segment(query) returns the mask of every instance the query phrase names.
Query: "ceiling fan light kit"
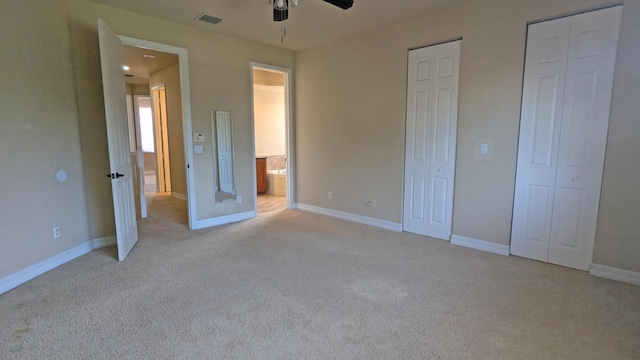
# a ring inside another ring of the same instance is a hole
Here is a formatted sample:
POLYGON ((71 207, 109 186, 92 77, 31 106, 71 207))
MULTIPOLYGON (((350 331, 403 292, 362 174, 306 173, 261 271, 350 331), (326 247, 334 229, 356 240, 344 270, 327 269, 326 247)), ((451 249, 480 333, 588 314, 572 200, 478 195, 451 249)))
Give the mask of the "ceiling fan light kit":
POLYGON ((284 21, 288 19, 288 0, 277 0, 273 1, 273 21, 277 22, 282 21, 284 21))

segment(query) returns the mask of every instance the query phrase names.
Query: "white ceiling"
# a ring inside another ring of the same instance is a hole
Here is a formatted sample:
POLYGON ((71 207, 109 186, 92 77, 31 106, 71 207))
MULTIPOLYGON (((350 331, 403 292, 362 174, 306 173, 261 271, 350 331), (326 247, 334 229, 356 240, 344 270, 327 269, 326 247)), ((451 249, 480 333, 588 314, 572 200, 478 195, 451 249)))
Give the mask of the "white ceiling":
POLYGON ((289 18, 286 22, 287 35, 282 45, 281 40, 282 23, 272 22, 272 8, 266 0, 94 0, 90 1, 154 17, 201 28, 292 50, 301 50, 343 38, 372 29, 395 23, 407 18, 458 2, 463 0, 355 0, 353 7, 347 11, 320 0, 301 0, 299 5, 290 9, 289 18), (203 13, 224 19, 221 23, 214 25, 202 23, 194 19, 203 13))

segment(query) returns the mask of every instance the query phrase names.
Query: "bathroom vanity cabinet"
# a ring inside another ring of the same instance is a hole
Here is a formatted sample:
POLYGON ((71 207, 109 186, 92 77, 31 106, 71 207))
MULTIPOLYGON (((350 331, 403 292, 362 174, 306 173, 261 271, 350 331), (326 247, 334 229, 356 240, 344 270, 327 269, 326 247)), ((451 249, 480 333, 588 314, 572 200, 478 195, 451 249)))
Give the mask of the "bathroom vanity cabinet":
POLYGON ((267 158, 256 158, 256 165, 257 187, 257 194, 265 194, 268 188, 267 177, 267 158))

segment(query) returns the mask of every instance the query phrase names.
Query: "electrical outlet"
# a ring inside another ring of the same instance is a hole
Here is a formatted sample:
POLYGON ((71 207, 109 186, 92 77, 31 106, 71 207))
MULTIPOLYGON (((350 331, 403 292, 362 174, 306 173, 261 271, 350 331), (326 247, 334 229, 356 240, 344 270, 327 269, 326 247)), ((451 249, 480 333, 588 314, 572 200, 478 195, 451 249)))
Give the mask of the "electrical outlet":
POLYGON ((59 226, 55 226, 53 229, 53 235, 54 239, 57 239, 61 237, 61 231, 59 226))
POLYGON ((237 195, 237 203, 242 203, 242 197, 241 195, 237 195))
POLYGON ((371 199, 373 200, 370 200, 366 203, 367 207, 375 207, 376 205, 375 199, 371 199))
POLYGON ((332 192, 328 192, 328 199, 331 200, 332 200, 333 196, 332 192))

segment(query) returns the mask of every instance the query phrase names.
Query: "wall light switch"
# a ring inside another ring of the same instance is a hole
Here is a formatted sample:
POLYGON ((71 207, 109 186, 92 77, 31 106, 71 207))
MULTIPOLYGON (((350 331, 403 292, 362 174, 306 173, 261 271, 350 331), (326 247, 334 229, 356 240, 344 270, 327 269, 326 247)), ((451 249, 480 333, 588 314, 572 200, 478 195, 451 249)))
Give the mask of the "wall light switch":
POLYGON ((197 154, 203 154, 203 145, 194 145, 194 153, 197 154))
POLYGON ((480 149, 480 154, 483 155, 487 155, 488 153, 488 144, 481 144, 480 149))
POLYGON ((205 142, 205 134, 203 133, 193 133, 193 141, 196 142, 201 142, 199 143, 205 142))

